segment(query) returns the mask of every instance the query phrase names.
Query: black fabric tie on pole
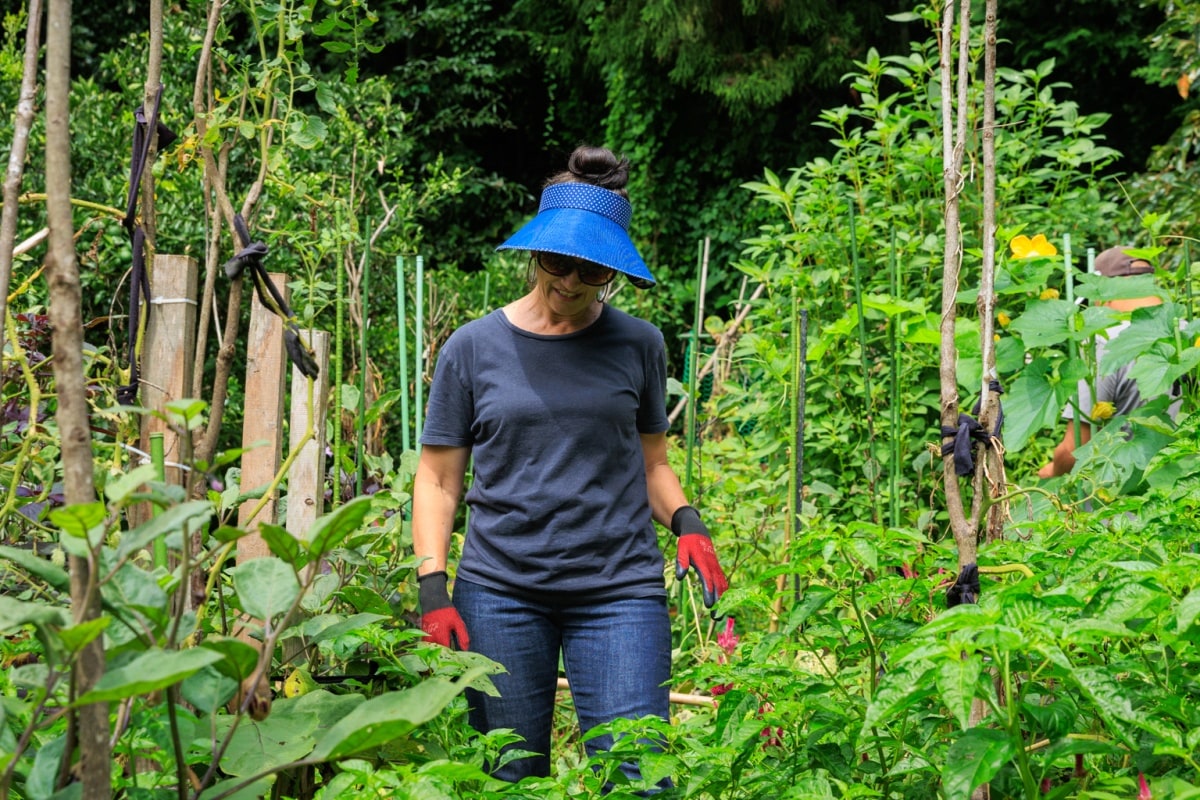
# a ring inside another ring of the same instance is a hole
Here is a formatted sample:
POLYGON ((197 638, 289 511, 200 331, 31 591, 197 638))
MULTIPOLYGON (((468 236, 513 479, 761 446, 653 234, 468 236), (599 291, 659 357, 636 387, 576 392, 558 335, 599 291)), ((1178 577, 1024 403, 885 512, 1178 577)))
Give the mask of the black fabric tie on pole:
POLYGON ((243 217, 235 213, 234 226, 240 240, 245 244, 242 249, 225 263, 223 269, 229 279, 237 279, 248 271, 260 303, 283 320, 285 348, 291 360, 304 376, 315 379, 319 374, 319 368, 310 349, 303 343, 291 309, 261 263, 270 251, 264 242, 252 241, 248 227, 243 217))
MULTIPOLYGON (((980 443, 991 447, 995 439, 999 441, 1003 418, 1003 410, 998 404, 996 422, 990 435, 973 416, 960 413, 957 427, 943 426, 941 430, 943 439, 942 456, 954 454, 955 471, 958 476, 965 476, 973 473, 975 467, 974 454, 974 445, 980 443)), ((998 380, 990 380, 989 391, 998 395, 1002 394, 1003 390, 998 380)), ((980 401, 976 401, 971 413, 977 416, 980 412, 980 401)))
POLYGON ((152 127, 157 134, 159 147, 168 147, 178 136, 158 120, 163 87, 160 83, 155 96, 153 108, 148 118, 142 105, 136 109, 132 147, 129 189, 125 216, 121 222, 131 240, 131 269, 127 359, 129 364, 130 381, 117 389, 117 401, 124 405, 136 404, 140 380, 140 368, 138 356, 138 340, 141 327, 141 307, 143 298, 150 295, 149 277, 145 267, 145 231, 136 215, 141 179, 149 158, 150 147, 153 137, 149 133, 152 127))
POLYGON ((963 567, 954 584, 948 588, 946 596, 947 607, 953 607, 963 604, 972 604, 977 603, 981 590, 978 568, 975 563, 969 563, 963 567))

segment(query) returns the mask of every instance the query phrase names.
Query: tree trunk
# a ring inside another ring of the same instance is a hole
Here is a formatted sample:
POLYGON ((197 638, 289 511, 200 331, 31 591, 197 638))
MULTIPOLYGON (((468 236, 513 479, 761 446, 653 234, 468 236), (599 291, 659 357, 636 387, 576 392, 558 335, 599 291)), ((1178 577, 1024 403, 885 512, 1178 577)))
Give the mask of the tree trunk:
MULTIPOLYGON (((69 505, 93 503, 96 499, 93 477, 93 460, 82 357, 83 341, 80 282, 74 249, 69 136, 70 51, 71 0, 50 0, 48 6, 46 61, 46 176, 49 237, 47 268, 57 404, 56 418, 61 438, 65 501, 69 505)), ((108 709, 106 702, 80 707, 76 719, 80 764, 75 776, 82 784, 83 796, 95 800, 111 797, 108 709)), ((87 558, 70 557, 72 615, 76 624, 99 617, 99 592, 87 558)), ((89 690, 103 674, 105 662, 102 638, 98 637, 80 653, 73 675, 73 692, 77 695, 89 690)))
POLYGON ((5 327, 3 323, 7 313, 7 297, 11 280, 18 212, 18 200, 29 136, 33 121, 37 84, 37 73, 42 15, 42 0, 29 0, 28 19, 21 86, 14 124, 13 140, 3 187, 2 208, 0 212, 0 353, 4 348, 5 327))

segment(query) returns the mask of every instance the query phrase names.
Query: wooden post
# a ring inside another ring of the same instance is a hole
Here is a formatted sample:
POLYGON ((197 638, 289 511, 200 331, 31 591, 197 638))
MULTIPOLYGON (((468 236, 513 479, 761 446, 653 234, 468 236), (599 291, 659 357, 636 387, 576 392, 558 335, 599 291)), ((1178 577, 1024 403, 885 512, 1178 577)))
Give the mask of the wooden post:
MULTIPOLYGON (((166 403, 182 399, 191 391, 197 313, 198 261, 190 256, 159 254, 154 258, 151 282, 150 312, 141 359, 140 399, 144 407, 160 412, 165 410, 166 403)), ((147 414, 142 421, 140 436, 140 450, 149 453, 151 433, 163 433, 166 483, 179 484, 182 479, 179 468, 171 465, 186 463, 190 458, 189 439, 170 429, 164 420, 147 414)))
MULTIPOLYGON (((312 423, 314 436, 304 446, 291 467, 288 478, 287 529, 294 537, 303 538, 324 509, 326 423, 329 392, 329 355, 330 335, 328 331, 302 330, 300 338, 311 346, 320 371, 313 384, 312 423)), ((291 398, 289 448, 294 448, 305 431, 308 423, 308 379, 293 365, 291 372, 291 398)))
MULTIPOLYGON (((285 368, 287 360, 283 343, 283 324, 281 319, 261 304, 255 292, 252 302, 250 322, 247 332, 244 412, 240 485, 243 492, 265 487, 274 479, 282 460, 283 407, 285 368)), ((238 540, 237 562, 269 555, 269 550, 256 529, 260 522, 274 523, 276 499, 270 496, 263 504, 257 499, 244 502, 239 511, 239 526, 251 533, 238 540), (256 515, 253 511, 261 505, 261 509, 256 515)), ((286 275, 282 273, 269 273, 269 277, 279 289, 284 299, 288 299, 286 275)))
MULTIPOLYGON (((140 358, 139 402, 142 406, 155 412, 164 413, 167 403, 188 397, 192 381, 197 313, 198 261, 190 256, 159 254, 154 258, 150 279, 151 287, 147 325, 140 358)), ((185 479, 178 465, 191 462, 190 439, 179 435, 160 417, 146 413, 141 420, 138 447, 143 454, 144 463, 149 463, 152 435, 162 434, 165 483, 185 486, 185 479)), ((128 523, 134 528, 150 519, 152 511, 149 503, 138 503, 128 509, 128 523)))

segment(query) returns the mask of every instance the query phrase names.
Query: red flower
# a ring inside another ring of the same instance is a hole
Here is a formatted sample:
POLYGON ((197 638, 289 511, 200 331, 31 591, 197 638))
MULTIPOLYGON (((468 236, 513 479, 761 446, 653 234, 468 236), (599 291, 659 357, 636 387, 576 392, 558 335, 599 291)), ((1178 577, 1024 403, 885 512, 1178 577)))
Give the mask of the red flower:
MULTIPOLYGON (((725 631, 717 636, 717 643, 727 656, 732 656, 737 647, 739 642, 739 638, 734 632, 734 627, 735 621, 733 617, 727 617, 725 631)), ((721 657, 721 663, 724 663, 724 657, 721 657)))
POLYGON ((1139 781, 1139 792, 1136 800, 1153 800, 1149 785, 1146 781, 1144 774, 1139 772, 1138 783, 1139 781))

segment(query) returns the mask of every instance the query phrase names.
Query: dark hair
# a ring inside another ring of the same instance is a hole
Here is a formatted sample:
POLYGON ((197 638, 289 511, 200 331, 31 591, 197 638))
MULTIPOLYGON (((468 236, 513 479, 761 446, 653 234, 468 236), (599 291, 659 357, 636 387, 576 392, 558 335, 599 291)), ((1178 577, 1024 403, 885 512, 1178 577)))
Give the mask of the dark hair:
POLYGON ((625 187, 628 181, 630 165, 628 159, 616 156, 612 151, 606 148, 585 145, 581 145, 574 150, 568 160, 567 170, 552 175, 545 183, 545 187, 565 183, 588 183, 614 192, 629 199, 625 187))

